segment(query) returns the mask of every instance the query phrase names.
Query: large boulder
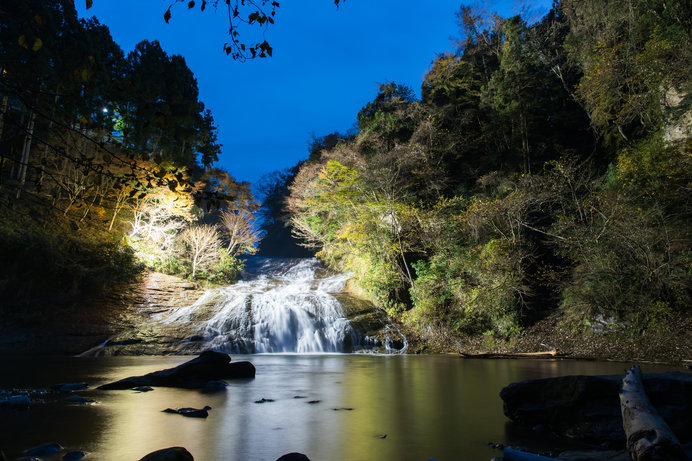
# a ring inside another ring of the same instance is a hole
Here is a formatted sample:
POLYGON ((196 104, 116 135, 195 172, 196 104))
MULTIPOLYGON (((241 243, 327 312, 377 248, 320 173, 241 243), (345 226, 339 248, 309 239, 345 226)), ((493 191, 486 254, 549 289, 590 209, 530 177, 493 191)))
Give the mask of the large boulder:
MULTIPOLYGON (((504 414, 515 422, 522 425, 548 431, 554 434, 586 442, 622 447, 625 440, 620 407, 619 392, 623 376, 584 376, 578 375, 525 381, 511 384, 499 393, 504 402, 504 414)), ((692 419, 688 417, 692 411, 692 374, 677 372, 644 375, 644 388, 651 402, 682 443, 692 441, 692 419)))
POLYGON ((170 447, 153 452, 148 454, 138 461, 194 461, 193 456, 185 448, 181 447, 170 447))
POLYGON ((276 461, 310 461, 310 459, 305 455, 301 453, 296 452, 292 452, 284 455, 277 459, 276 461))
POLYGON ((209 382, 224 379, 255 378, 255 368, 249 361, 231 363, 230 355, 213 351, 205 351, 196 358, 173 368, 154 372, 141 376, 130 377, 100 386, 98 389, 108 390, 113 389, 130 389, 143 386, 177 387, 184 388, 205 388, 209 382))

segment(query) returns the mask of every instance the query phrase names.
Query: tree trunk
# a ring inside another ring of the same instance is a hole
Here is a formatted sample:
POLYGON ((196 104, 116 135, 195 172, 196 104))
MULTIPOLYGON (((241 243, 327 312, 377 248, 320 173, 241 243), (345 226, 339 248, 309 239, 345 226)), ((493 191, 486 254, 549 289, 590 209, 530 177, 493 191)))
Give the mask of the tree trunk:
POLYGON ((633 461, 685 461, 687 457, 675 435, 650 402, 643 387, 641 370, 637 365, 628 370, 623 382, 620 397, 623 426, 627 439, 627 449, 633 461))
POLYGON ((29 118, 26 135, 23 148, 22 155, 18 177, 19 183, 16 198, 19 199, 22 190, 25 184, 28 166, 34 128, 35 117, 35 113, 32 112, 29 118))

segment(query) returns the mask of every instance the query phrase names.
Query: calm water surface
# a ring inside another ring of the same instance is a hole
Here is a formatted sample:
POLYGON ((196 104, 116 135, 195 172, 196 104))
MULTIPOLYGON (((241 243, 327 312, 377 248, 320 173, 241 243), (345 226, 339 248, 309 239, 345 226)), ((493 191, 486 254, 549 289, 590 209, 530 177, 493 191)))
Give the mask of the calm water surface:
MULTIPOLYGON (((256 379, 232 381, 227 389, 218 393, 162 388, 149 392, 88 390, 78 394, 98 401, 92 405, 77 405, 61 401, 33 405, 28 411, 0 410, 0 447, 11 461, 29 447, 53 440, 70 450, 86 450, 94 460, 137 460, 153 450, 171 446, 185 446, 198 461, 232 460, 271 461, 292 450, 304 453, 313 461, 380 460, 488 460, 500 453, 487 447, 487 442, 510 444, 527 435, 516 433, 503 414, 499 391, 511 382, 543 377, 576 374, 620 374, 632 364, 545 360, 477 360, 443 356, 334 355, 273 355, 233 356, 234 361, 250 359, 258 369, 256 379), (195 419, 160 412, 166 408, 207 406, 213 407, 207 419, 195 419), (253 403, 263 397, 275 402, 253 403)), ((92 387, 118 379, 174 366, 192 357, 81 357, 0 358, 0 388, 38 388, 61 382, 84 381, 92 387)), ((650 365, 642 367, 644 372, 660 372, 677 368, 650 365)))

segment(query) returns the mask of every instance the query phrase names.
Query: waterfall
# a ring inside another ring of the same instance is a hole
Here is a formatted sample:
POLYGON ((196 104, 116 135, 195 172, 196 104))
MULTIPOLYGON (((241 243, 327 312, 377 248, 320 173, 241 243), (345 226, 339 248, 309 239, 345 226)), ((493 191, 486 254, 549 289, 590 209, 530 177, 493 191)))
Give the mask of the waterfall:
POLYGON ((350 352, 361 346, 361 336, 351 324, 345 313, 341 303, 333 294, 341 293, 348 276, 327 272, 317 259, 250 258, 239 282, 230 286, 208 291, 193 305, 177 309, 171 314, 161 314, 159 321, 164 325, 187 327, 195 325, 195 333, 191 340, 204 342, 206 347, 231 353, 269 353, 286 352, 305 353, 350 352))

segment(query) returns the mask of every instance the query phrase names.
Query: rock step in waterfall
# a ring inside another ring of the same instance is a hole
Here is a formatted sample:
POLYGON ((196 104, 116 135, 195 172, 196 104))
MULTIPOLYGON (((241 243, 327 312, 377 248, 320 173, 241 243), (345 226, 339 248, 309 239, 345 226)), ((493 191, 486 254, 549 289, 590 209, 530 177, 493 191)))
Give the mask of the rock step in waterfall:
POLYGON ((318 353, 363 352, 396 353, 404 352, 407 347, 406 339, 396 327, 388 322, 385 314, 370 303, 356 298, 344 292, 347 275, 330 272, 315 258, 250 258, 239 282, 230 286, 208 290, 191 305, 162 310, 153 305, 142 311, 142 321, 134 325, 133 331, 120 335, 89 351, 84 355, 161 354, 187 354, 209 349, 230 353, 318 353))

